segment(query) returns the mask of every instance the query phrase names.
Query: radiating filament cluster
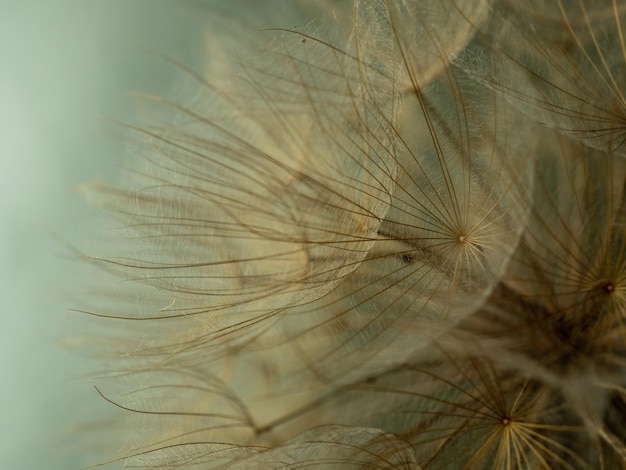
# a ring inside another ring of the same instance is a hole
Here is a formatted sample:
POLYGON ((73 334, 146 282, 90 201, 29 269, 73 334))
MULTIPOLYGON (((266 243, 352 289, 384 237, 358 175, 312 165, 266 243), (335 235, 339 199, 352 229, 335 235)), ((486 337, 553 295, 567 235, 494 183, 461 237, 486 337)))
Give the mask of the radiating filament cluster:
POLYGON ((626 467, 626 3, 620 0, 342 0, 286 3, 282 14, 316 19, 299 29, 263 23, 264 30, 211 37, 204 74, 179 67, 201 90, 191 106, 153 98, 174 117, 167 126, 130 127, 140 137, 143 160, 124 188, 99 190, 120 221, 119 239, 89 260, 114 276, 109 290, 82 310, 95 320, 92 347, 112 371, 98 381, 98 392, 119 410, 122 441, 103 465, 159 469, 616 469, 626 467))

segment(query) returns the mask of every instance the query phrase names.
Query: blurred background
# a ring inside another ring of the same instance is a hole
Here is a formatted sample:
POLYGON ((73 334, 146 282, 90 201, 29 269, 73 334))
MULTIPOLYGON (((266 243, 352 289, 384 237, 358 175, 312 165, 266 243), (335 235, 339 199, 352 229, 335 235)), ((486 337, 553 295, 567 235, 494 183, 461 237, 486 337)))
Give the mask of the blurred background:
POLYGON ((84 183, 116 183, 127 148, 108 118, 137 123, 136 101, 128 92, 139 91, 173 97, 186 93, 174 78, 181 74, 154 53, 168 54, 190 65, 201 67, 204 9, 207 2, 183 2, 152 0, 0 0, 0 249, 1 291, 0 364, 2 376, 0 388, 2 469, 72 469, 95 463, 75 434, 82 432, 74 426, 110 409, 95 395, 86 360, 60 345, 76 314, 68 311, 80 301, 82 264, 71 259, 66 244, 84 247, 95 212, 77 188, 84 183))

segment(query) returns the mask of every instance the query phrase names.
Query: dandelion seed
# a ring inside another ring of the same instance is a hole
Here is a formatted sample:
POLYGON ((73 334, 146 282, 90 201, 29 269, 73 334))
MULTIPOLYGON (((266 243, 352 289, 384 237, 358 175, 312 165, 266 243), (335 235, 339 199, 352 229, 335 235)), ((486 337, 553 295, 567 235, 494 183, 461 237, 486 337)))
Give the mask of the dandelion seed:
POLYGON ((234 58, 214 47, 219 60, 207 66, 207 77, 176 63, 202 89, 192 106, 151 98, 179 116, 170 126, 129 127, 145 139, 146 166, 137 170, 128 190, 103 190, 124 221, 122 245, 92 261, 126 281, 89 313, 120 327, 101 347, 114 361, 114 374, 97 389, 103 398, 129 415, 131 430, 121 457, 127 467, 194 468, 615 468, 624 464, 624 402, 626 286, 626 168, 622 154, 622 100, 603 106, 621 95, 620 68, 624 61, 620 7, 612 0, 593 8, 588 3, 555 1, 544 11, 515 1, 376 1, 337 2, 325 26, 265 30, 271 39, 260 48, 245 34, 248 49, 234 58))
POLYGON ((541 146, 543 152, 537 171, 534 207, 517 253, 513 257, 502 283, 478 314, 466 323, 471 331, 479 333, 483 345, 490 344, 494 355, 523 371, 527 371, 559 389, 570 402, 571 412, 579 414, 588 427, 589 436, 604 436, 600 450, 593 446, 582 453, 592 456, 602 454, 605 463, 590 465, 619 466, 625 447, 609 436, 606 427, 614 391, 625 387, 624 339, 624 322, 626 311, 623 294, 625 239, 620 217, 625 201, 626 168, 620 158, 587 148, 582 144, 564 137, 550 133, 541 146))
POLYGON ((616 155, 625 156, 624 144, 626 137, 626 102, 624 96, 626 53, 624 37, 626 8, 617 0, 588 1, 582 0, 516 1, 518 0, 496 1, 489 25, 478 32, 477 41, 469 47, 460 61, 471 75, 502 93, 518 105, 519 109, 533 119, 555 128, 600 150, 608 150, 616 155))

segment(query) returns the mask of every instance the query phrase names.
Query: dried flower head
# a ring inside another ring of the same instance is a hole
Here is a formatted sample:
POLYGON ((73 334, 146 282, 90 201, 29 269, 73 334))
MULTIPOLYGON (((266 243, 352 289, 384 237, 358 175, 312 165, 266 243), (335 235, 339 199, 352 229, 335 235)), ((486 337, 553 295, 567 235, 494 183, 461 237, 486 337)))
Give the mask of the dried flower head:
POLYGON ((90 259, 126 281, 93 308, 83 309, 113 329, 95 347, 113 362, 113 371, 97 391, 129 416, 131 433, 121 454, 126 466, 157 468, 617 468, 625 464, 626 192, 620 79, 625 58, 621 25, 623 9, 613 0, 594 4, 556 0, 540 10, 534 1, 362 1, 325 4, 335 12, 303 29, 263 31, 270 39, 262 44, 245 33, 236 58, 215 47, 216 56, 201 75, 177 63, 201 90, 191 105, 151 98, 177 115, 171 125, 128 127, 143 139, 145 161, 126 188, 100 191, 124 222, 115 252, 90 259))

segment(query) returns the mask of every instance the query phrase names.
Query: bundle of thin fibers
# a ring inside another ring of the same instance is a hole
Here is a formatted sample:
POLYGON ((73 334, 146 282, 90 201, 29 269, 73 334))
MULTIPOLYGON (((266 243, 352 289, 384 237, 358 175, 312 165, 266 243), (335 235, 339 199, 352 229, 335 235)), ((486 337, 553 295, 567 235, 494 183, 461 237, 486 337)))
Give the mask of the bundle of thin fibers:
MULTIPOLYGON (((450 343, 468 342, 479 344, 488 356, 548 387, 558 390, 563 397, 561 409, 577 419, 586 442, 572 435, 561 444, 576 451, 588 463, 581 468, 617 468, 624 463, 625 447, 624 408, 626 368, 626 242, 623 211, 626 206, 626 167, 623 159, 587 147, 582 143, 548 130, 540 142, 540 157, 537 162, 533 206, 525 232, 501 282, 478 312, 460 325, 450 343)), ((580 468, 570 459, 566 459, 572 468, 580 468)))
MULTIPOLYGON (((125 280, 84 312, 105 319, 110 332, 91 342, 95 352, 110 361, 117 390, 128 403, 119 406, 149 415, 198 416, 197 403, 181 391, 176 411, 163 412, 171 389, 194 389, 191 371, 173 384, 168 371, 203 366, 202 379, 216 385, 228 383, 237 362, 237 352, 292 309, 323 297, 358 267, 376 241, 379 227, 389 207, 396 169, 392 135, 395 101, 387 99, 392 93, 379 83, 395 83, 388 64, 368 64, 353 44, 375 35, 382 60, 386 41, 382 26, 362 30, 360 25, 378 25, 382 4, 357 11, 350 40, 336 46, 314 36, 315 32, 280 33, 261 50, 244 53, 221 73, 207 79, 188 70, 203 90, 193 107, 153 98, 179 115, 171 126, 129 127, 145 138, 145 166, 136 170, 126 189, 100 188, 104 203, 114 208, 124 221, 114 253, 90 257, 95 264, 125 280), (132 407, 135 400, 144 408, 132 407)), ((153 428, 144 424, 138 435, 128 436, 127 445, 133 449, 166 440, 160 423, 153 428)), ((184 439, 194 433, 189 420, 166 428, 184 439)), ((247 433, 236 430, 219 438, 241 444, 247 433)), ((222 418, 219 397, 208 401, 222 418)), ((256 428, 253 422, 243 420, 250 430, 256 428)), ((250 405, 241 404, 240 412, 250 405)))
POLYGON ((314 39, 304 40, 300 33, 287 38, 280 37, 262 50, 265 62, 271 60, 271 67, 249 58, 236 75, 200 79, 205 98, 193 108, 154 98, 180 113, 176 123, 165 128, 132 128, 146 137, 146 166, 137 170, 129 190, 102 189, 105 199, 120 212, 126 225, 120 230, 125 243, 114 246, 118 254, 98 256, 99 261, 128 280, 128 293, 146 291, 145 299, 130 305, 110 301, 110 311, 92 312, 120 319, 156 320, 142 324, 140 328, 153 328, 150 345, 134 350, 133 355, 177 356, 199 349, 203 359, 224 353, 224 342, 234 347, 284 314, 285 309, 320 298, 358 267, 373 245, 379 226, 389 207, 396 165, 391 140, 393 110, 383 113, 384 104, 371 84, 384 72, 365 65, 347 53, 314 39))
MULTIPOLYGON (((200 90, 191 105, 150 97, 162 110, 175 116, 167 125, 126 126, 138 136, 140 160, 122 189, 100 188, 101 199, 121 220, 120 237, 89 260, 121 281, 82 308, 100 326, 90 344, 111 370, 98 384, 99 395, 124 413, 125 443, 110 463, 124 462, 125 468, 364 468, 446 469, 467 468, 616 468, 626 465, 625 429, 626 207, 626 178, 619 120, 620 75, 624 60, 620 6, 612 0, 597 5, 557 0, 543 11, 512 0, 372 0, 320 2, 327 13, 302 28, 269 27, 256 35, 245 29, 223 46, 214 36, 207 43, 213 56, 201 74, 171 59, 200 90), (598 31, 619 40, 617 46, 598 31)), ((306 7, 292 4, 288 14, 299 15, 306 7)))
POLYGON ((580 140, 592 147, 611 152, 622 157, 626 156, 626 100, 625 96, 626 70, 626 42, 624 37, 626 6, 621 0, 533 0, 529 1, 503 0, 494 4, 493 11, 488 24, 476 30, 475 40, 468 48, 464 57, 459 60, 472 76, 504 94, 531 118, 580 140))

